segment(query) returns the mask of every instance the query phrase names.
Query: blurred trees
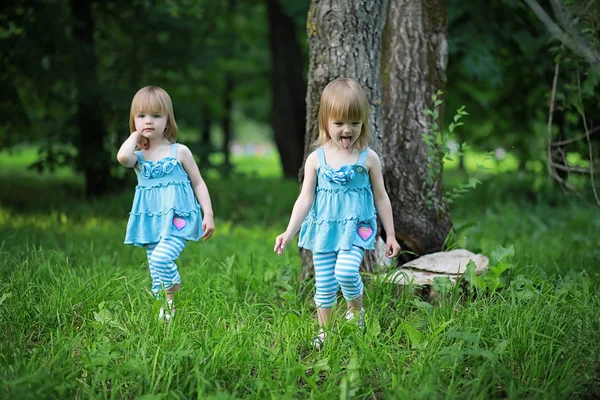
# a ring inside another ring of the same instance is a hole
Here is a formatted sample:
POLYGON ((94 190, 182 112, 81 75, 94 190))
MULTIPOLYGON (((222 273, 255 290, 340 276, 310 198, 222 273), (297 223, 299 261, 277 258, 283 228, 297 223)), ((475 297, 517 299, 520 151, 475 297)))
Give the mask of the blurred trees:
POLYGON ((271 54, 271 109, 274 137, 281 159, 284 176, 288 178, 296 178, 303 162, 303 154, 298 150, 304 147, 306 111, 305 107, 306 89, 306 83, 304 77, 304 59, 302 49, 296 35, 296 27, 293 19, 284 12, 278 0, 266 0, 268 12, 269 30, 269 39, 271 54))
POLYGON ((203 132, 188 144, 205 164, 210 151, 222 151, 225 155, 224 173, 230 170, 228 163, 229 145, 234 134, 232 121, 236 113, 265 124, 269 119, 269 50, 267 41, 266 10, 263 1, 223 2, 182 0, 176 1, 75 1, 57 0, 41 2, 24 0, 3 3, 0 18, 0 52, 2 67, 0 82, 6 90, 1 91, 0 142, 4 148, 21 143, 33 143, 40 148, 40 160, 35 166, 40 169, 53 168, 59 165, 72 165, 85 176, 88 195, 96 195, 118 186, 125 171, 116 167, 111 156, 128 133, 128 114, 131 98, 140 87, 150 84, 163 86, 173 98, 176 117, 181 126, 203 132), (210 133, 217 128, 224 134, 223 148, 215 149, 210 133))
MULTIPOLYGON (((459 0, 449 0, 449 46, 448 81, 446 101, 447 107, 451 112, 464 104, 470 114, 462 131, 462 139, 475 149, 488 150, 504 148, 517 157, 522 170, 530 160, 541 164, 546 162, 547 144, 546 126, 556 60, 565 66, 560 68, 553 130, 558 142, 581 136, 584 130, 578 104, 585 103, 588 116, 596 121, 600 120, 600 72, 597 66, 591 66, 582 58, 564 46, 546 30, 545 26, 526 3, 520 0, 506 0, 491 2, 482 0, 466 3, 459 0), (582 87, 582 100, 578 100, 577 79, 579 71, 582 87)), ((598 0, 584 1, 551 1, 567 7, 574 23, 573 28, 593 46, 600 47, 600 4, 598 0)), ((580 143, 572 145, 566 150, 586 157, 587 147, 580 143)), ((549 14, 554 15, 549 2, 541 2, 549 14)), ((446 118, 453 117, 450 111, 446 118)))
MULTIPOLYGON (((303 143, 298 134, 305 129, 303 104, 308 60, 306 30, 309 0, 90 0, 79 2, 68 0, 9 0, 0 4, 0 147, 7 148, 20 143, 34 144, 40 151, 39 169, 71 164, 87 177, 90 196, 117 187, 125 172, 109 157, 128 133, 127 119, 130 100, 137 89, 150 83, 165 87, 174 99, 176 116, 181 126, 196 135, 184 138, 205 168, 218 166, 224 174, 232 170, 229 164, 208 166, 208 155, 212 152, 228 153, 227 144, 236 137, 235 122, 244 119, 270 125, 287 176, 295 176, 303 153, 303 143), (91 13, 81 14, 86 3, 91 13), (105 180, 92 183, 92 177, 105 180)), ((449 49, 445 100, 447 120, 460 105, 466 105, 470 115, 459 137, 477 150, 489 150, 501 147, 517 156, 522 169, 532 160, 543 166, 547 151, 546 125, 555 66, 559 62, 552 133, 552 154, 557 164, 556 171, 566 176, 586 166, 590 146, 582 138, 585 118, 593 148, 592 155, 597 154, 600 73, 550 34, 531 9, 523 0, 501 0, 496 2, 447 0, 449 49), (580 164, 567 161, 573 153, 579 156, 580 164)), ((599 1, 569 0, 563 12, 575 29, 593 48, 598 49, 599 1)), ((553 2, 539 2, 547 14, 554 17, 553 2)))

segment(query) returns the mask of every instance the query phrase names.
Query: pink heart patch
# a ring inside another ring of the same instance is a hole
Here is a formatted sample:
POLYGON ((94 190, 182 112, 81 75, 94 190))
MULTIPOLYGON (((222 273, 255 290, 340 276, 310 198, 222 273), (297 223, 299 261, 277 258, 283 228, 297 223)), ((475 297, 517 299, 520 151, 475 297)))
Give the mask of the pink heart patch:
POLYGON ((176 228, 176 229, 180 231, 181 230, 186 226, 186 222, 185 219, 178 217, 174 217, 173 220, 173 224, 176 228))
POLYGON ((372 235, 373 233, 373 229, 370 227, 366 226, 362 226, 358 228, 358 234, 361 238, 363 241, 367 241, 372 235))

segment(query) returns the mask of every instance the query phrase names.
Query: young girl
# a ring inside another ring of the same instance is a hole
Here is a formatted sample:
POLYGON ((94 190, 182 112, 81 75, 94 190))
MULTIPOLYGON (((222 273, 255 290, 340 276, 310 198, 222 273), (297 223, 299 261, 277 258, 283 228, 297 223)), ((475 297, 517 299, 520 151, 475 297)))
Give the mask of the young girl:
POLYGON ((373 250, 376 237, 376 213, 380 218, 387 236, 386 257, 395 257, 401 249, 395 238, 391 204, 384 186, 381 164, 378 155, 367 147, 369 135, 367 98, 360 85, 351 79, 345 78, 331 81, 322 93, 318 118, 319 129, 318 148, 306 158, 303 186, 295 205, 286 231, 276 238, 274 250, 280 255, 301 226, 298 246, 312 251, 315 268, 316 292, 314 298, 316 304, 320 329, 314 344, 319 349, 325 339, 324 328, 330 320, 331 310, 335 303, 339 285, 348 306, 346 321, 354 320, 358 313, 358 326, 364 328, 363 285, 359 272, 364 250, 373 250))
POLYGON ((148 86, 139 90, 132 100, 129 125, 132 133, 119 149, 117 159, 124 166, 135 170, 138 181, 126 233, 125 243, 146 248, 152 282, 152 291, 158 299, 163 289, 166 291, 168 309, 160 308, 159 319, 168 322, 174 316, 175 310, 173 296, 180 288, 181 281, 177 266, 174 262, 180 254, 188 240, 207 240, 212 236, 214 229, 213 213, 209 193, 192 154, 186 146, 176 143, 177 135, 177 126, 170 97, 163 89, 153 86, 148 86), (202 219, 201 209, 204 215, 202 219))

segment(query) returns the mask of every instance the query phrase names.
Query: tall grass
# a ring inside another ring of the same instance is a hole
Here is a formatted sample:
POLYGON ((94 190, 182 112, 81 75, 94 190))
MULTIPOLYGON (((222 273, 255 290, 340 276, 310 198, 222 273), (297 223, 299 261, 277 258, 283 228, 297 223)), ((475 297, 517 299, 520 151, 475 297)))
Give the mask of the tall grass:
MULTIPOLYGON (((430 303, 411 290, 402 290, 379 277, 366 277, 366 331, 362 333, 338 316, 321 353, 309 345, 317 329, 312 302, 312 282, 297 282, 301 259, 291 247, 281 258, 272 253, 273 239, 284 227, 298 190, 298 183, 269 178, 237 178, 229 181, 209 180, 218 222, 215 237, 204 243, 189 243, 178 261, 183 283, 173 323, 166 325, 156 321, 160 303, 152 299, 144 250, 122 245, 132 190, 87 203, 79 198, 77 180, 31 180, 27 173, 20 179, 13 176, 0 177, 11 189, 0 194, 0 321, 4 333, 0 339, 0 398, 190 398, 217 399, 250 398, 345 398, 387 399, 592 398, 599 396, 600 328, 599 271, 600 245, 598 212, 580 199, 568 199, 530 176, 496 175, 452 206, 454 225, 476 224, 461 234, 460 245, 489 254, 497 245, 516 248, 506 288, 488 294, 454 287, 430 303)), ((461 178, 450 174, 448 182, 461 178)))

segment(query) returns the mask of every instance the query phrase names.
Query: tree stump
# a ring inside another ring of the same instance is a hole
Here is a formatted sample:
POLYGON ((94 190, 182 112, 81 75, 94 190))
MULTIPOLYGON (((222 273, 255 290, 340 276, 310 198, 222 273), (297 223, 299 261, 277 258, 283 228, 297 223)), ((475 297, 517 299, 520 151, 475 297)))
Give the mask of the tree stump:
POLYGON ((466 270, 468 264, 471 260, 475 263, 476 269, 476 274, 480 274, 488 268, 489 260, 487 256, 473 253, 464 249, 456 249, 451 251, 434 253, 428 254, 406 263, 400 266, 400 268, 388 274, 384 277, 384 281, 393 283, 398 285, 400 291, 407 287, 415 288, 419 294, 428 299, 438 299, 439 295, 433 288, 434 278, 440 278, 447 277, 453 284, 460 281, 466 270))

